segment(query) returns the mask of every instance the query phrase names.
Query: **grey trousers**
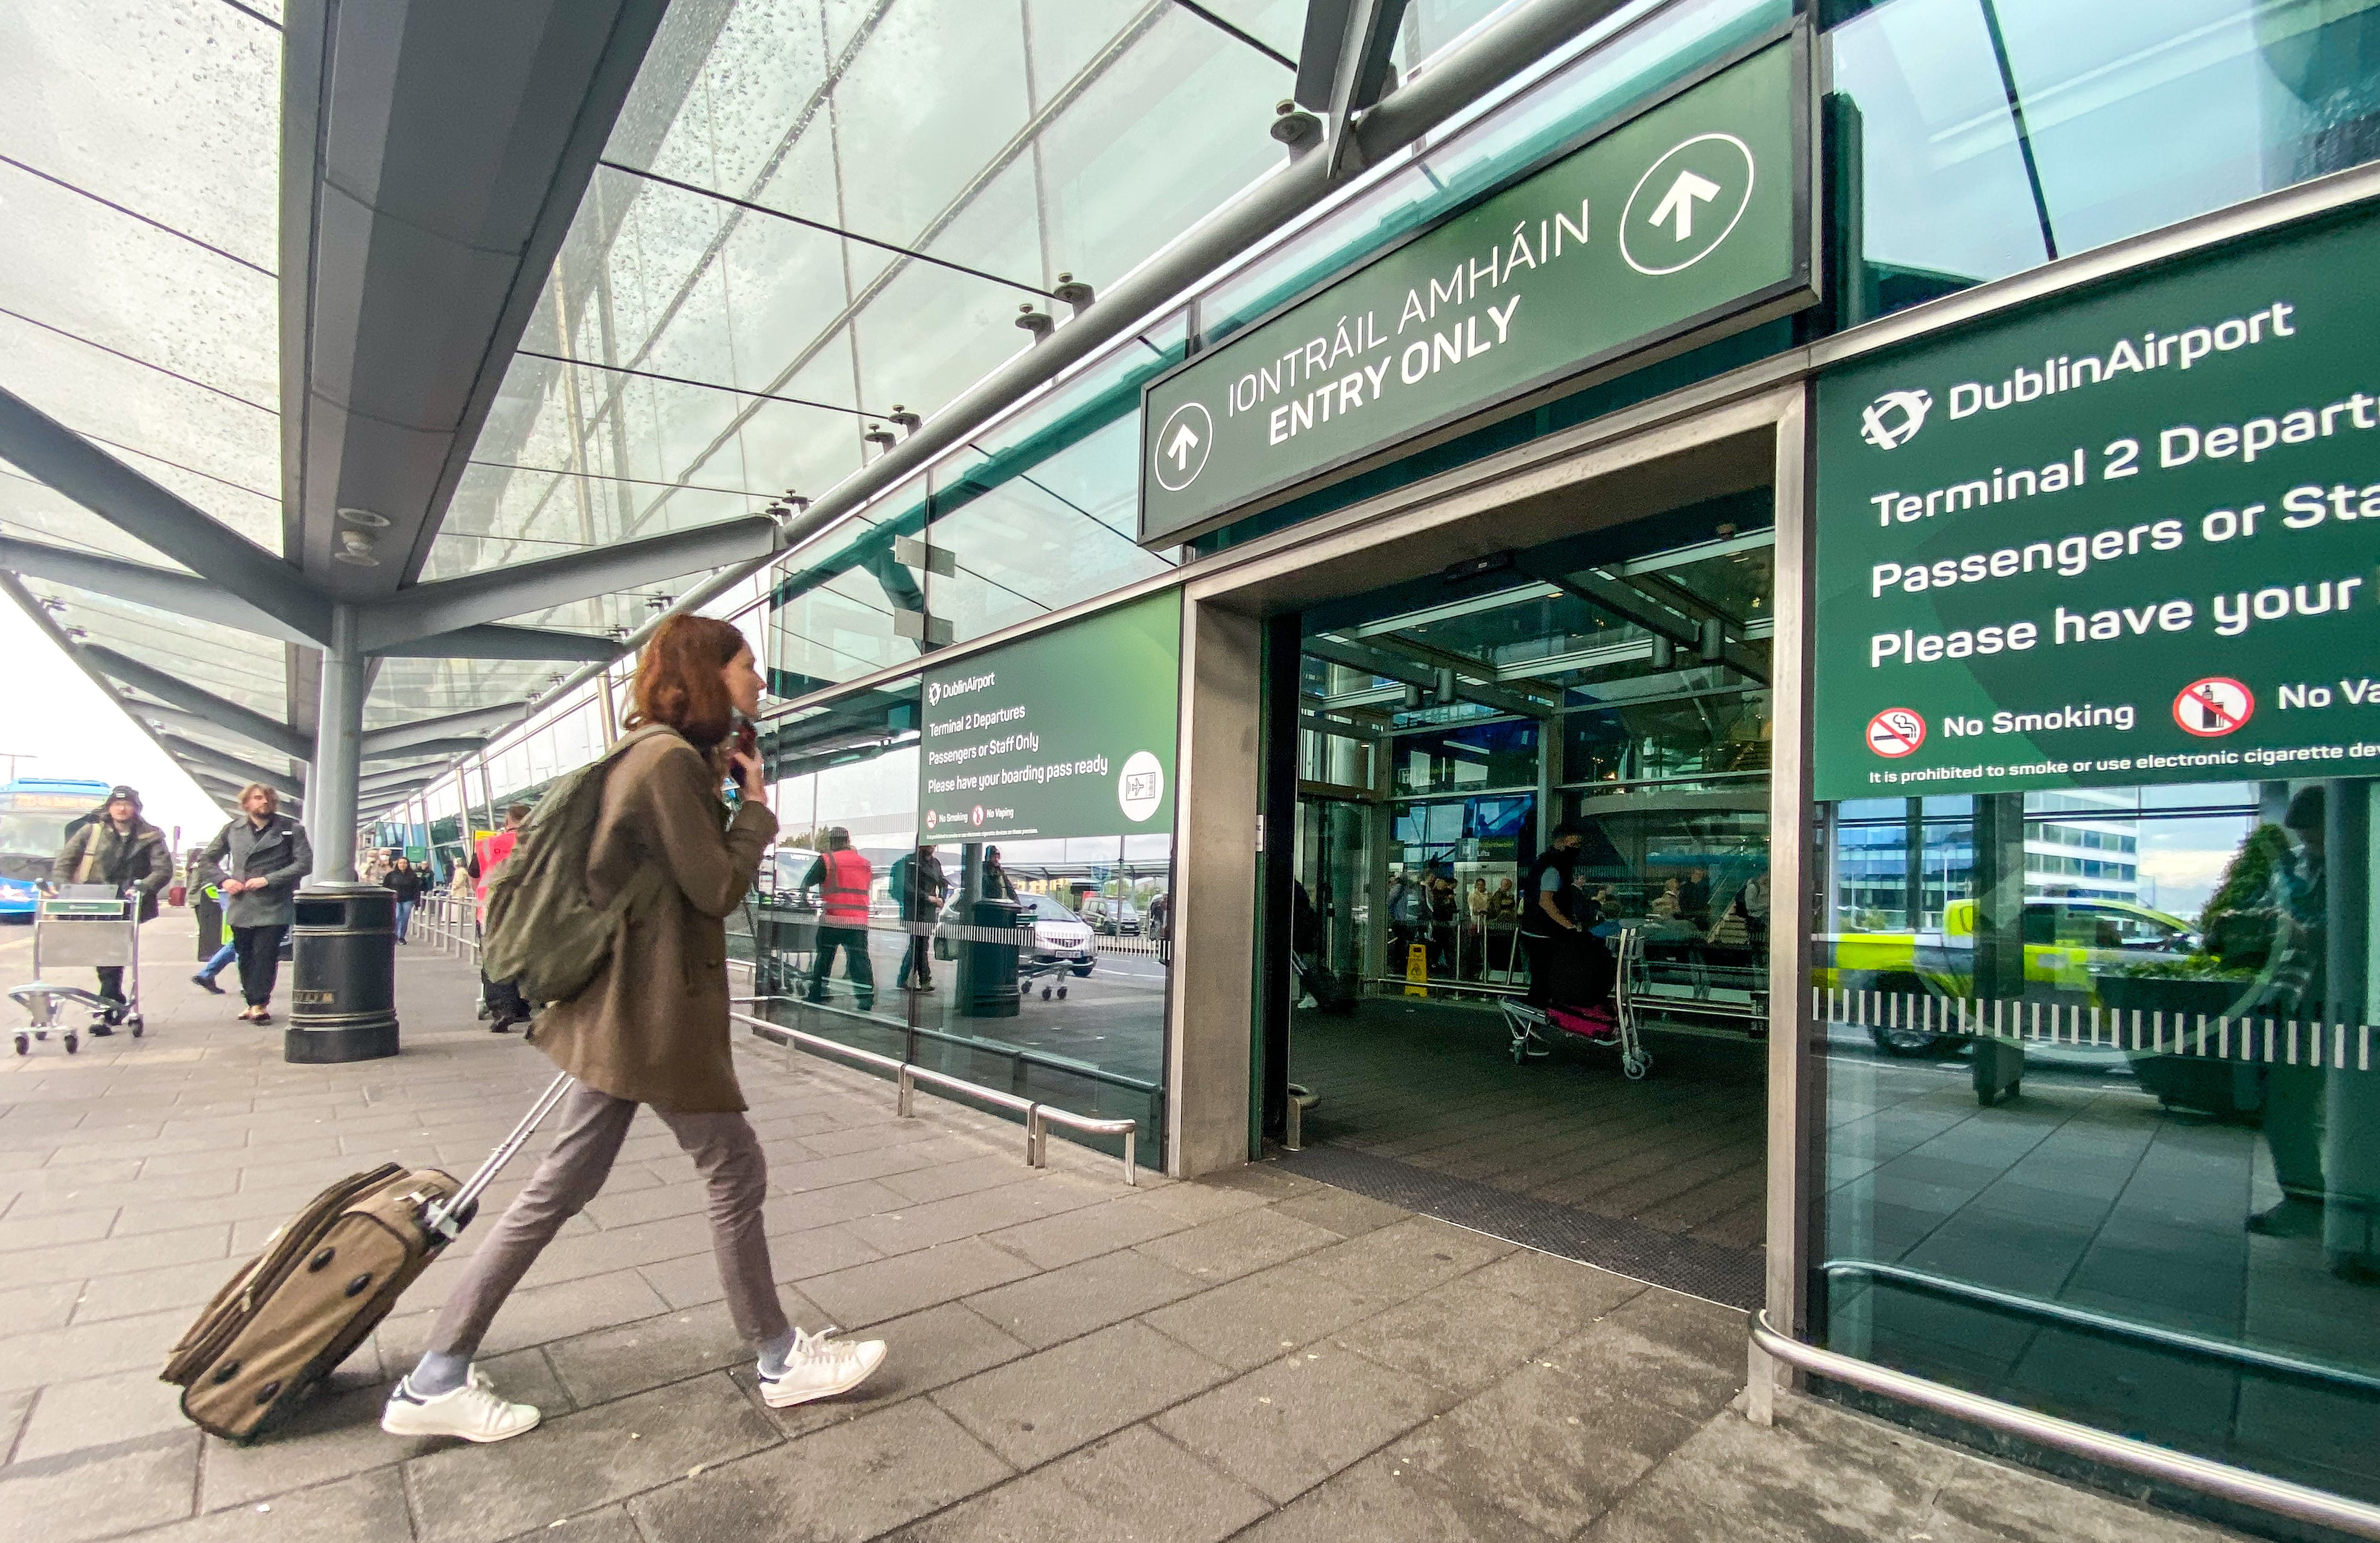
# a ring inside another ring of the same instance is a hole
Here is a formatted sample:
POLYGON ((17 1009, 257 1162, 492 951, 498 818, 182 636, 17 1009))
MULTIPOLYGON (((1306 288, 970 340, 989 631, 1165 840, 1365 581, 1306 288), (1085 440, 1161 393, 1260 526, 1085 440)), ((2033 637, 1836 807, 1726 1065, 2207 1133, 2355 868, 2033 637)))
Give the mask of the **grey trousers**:
MULTIPOLYGON (((639 1105, 580 1086, 562 1101, 558 1138, 533 1177, 495 1222, 440 1313, 427 1347, 433 1354, 473 1355, 500 1307, 558 1230, 601 1191, 639 1105)), ((708 1183, 715 1257, 733 1320, 740 1335, 755 1343, 783 1335, 789 1326, 778 1298, 763 1223, 762 1206, 767 1191, 766 1158, 751 1125, 741 1112, 673 1113, 656 1109, 654 1112, 671 1130, 708 1183)))

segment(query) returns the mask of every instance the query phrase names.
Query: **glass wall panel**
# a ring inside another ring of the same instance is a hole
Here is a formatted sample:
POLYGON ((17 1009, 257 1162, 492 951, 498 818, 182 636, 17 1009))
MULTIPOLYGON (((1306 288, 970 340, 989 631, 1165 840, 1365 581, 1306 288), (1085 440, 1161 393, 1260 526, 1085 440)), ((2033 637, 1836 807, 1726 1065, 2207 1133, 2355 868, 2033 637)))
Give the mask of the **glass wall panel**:
POLYGON ((931 852, 946 885, 938 922, 914 966, 930 975, 930 994, 921 994, 921 1061, 963 1076, 1099 1117, 1136 1119, 1142 1153, 1161 1153, 1165 1013, 1172 953, 1167 929, 1172 886, 1172 842, 1169 834, 939 844, 931 852))
POLYGON ((771 999, 771 1015, 793 1026, 884 1053, 902 1054, 912 1013, 898 973, 908 942, 892 889, 892 867, 917 839, 918 683, 913 677, 890 686, 859 693, 836 704, 772 720, 761 740, 780 829, 775 848, 762 871, 747 926, 759 945, 757 994, 771 999))
POLYGON ((926 580, 934 616, 950 626, 952 641, 966 641, 1163 571, 1168 561, 1135 543, 1139 431, 1136 414, 1128 411, 1096 429, 1074 423, 1082 437, 1028 464, 1016 451, 996 458, 965 454, 937 468, 936 517, 926 537, 938 563, 947 562, 949 573, 930 572, 926 580))
POLYGON ((770 694, 789 699, 917 658, 928 634, 925 589, 916 570, 904 562, 903 541, 913 541, 927 522, 926 479, 919 477, 834 530, 839 542, 779 579, 770 595, 768 671, 770 694))
POLYGON ((2286 0, 2204 0, 2070 6, 2049 0, 1886 0, 1835 26, 1827 36, 1832 85, 1857 111, 1855 178, 1867 268, 1861 314, 1879 314, 2366 161, 2380 150, 2380 9, 2364 0, 2325 5, 2286 0))
POLYGON ((917 827, 919 688, 917 676, 771 720, 762 738, 781 827, 777 844, 733 949, 756 962, 756 990, 773 1020, 1081 1113, 1137 1120, 1142 1160, 1161 1161, 1163 1035, 1172 863, 1171 836, 921 845, 917 827), (865 925, 838 924, 824 909, 829 883, 867 893, 865 925))
POLYGON ((2375 781, 2338 779, 1848 802, 1819 808, 1828 862, 1816 954, 1827 1105, 1821 1257, 1825 1343, 1840 1350, 2033 1408, 2367 1500, 2380 1490, 2380 1075, 2373 1068, 2375 781))

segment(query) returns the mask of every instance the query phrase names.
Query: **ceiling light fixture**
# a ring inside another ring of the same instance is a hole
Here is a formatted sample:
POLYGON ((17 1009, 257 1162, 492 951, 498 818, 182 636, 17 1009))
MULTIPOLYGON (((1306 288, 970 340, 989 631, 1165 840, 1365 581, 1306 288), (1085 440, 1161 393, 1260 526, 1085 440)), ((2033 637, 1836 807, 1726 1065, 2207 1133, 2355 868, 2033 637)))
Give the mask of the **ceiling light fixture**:
POLYGON ((336 531, 337 544, 332 554, 334 560, 360 566, 375 566, 379 564, 374 550, 382 532, 388 529, 391 523, 386 516, 359 507, 341 507, 337 512, 341 529, 336 531))

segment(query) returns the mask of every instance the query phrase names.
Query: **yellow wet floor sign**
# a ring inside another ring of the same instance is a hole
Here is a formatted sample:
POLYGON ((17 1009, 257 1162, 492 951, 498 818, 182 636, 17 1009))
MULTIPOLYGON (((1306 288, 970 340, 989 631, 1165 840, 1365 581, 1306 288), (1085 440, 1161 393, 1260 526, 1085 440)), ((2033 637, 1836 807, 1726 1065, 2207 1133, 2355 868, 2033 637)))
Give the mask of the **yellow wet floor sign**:
POLYGON ((1426 997, 1427 993, 1427 984, 1428 978, 1426 944, 1415 942, 1408 946, 1405 972, 1407 983, 1403 990, 1405 995, 1426 997))

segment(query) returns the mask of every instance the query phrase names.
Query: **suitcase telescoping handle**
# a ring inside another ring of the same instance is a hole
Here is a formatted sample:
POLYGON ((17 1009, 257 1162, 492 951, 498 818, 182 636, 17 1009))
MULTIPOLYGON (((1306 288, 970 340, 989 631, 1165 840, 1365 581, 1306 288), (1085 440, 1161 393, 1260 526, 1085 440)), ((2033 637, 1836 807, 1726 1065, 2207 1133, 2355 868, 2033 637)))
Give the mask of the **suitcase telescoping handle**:
POLYGON ((522 1120, 449 1200, 431 1205, 423 1215, 424 1227, 449 1244, 453 1242, 475 1216, 478 1197, 524 1146, 544 1118, 559 1104, 576 1080, 565 1072, 548 1086, 522 1120))

